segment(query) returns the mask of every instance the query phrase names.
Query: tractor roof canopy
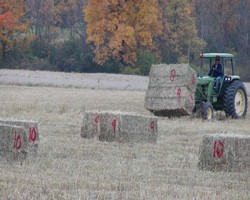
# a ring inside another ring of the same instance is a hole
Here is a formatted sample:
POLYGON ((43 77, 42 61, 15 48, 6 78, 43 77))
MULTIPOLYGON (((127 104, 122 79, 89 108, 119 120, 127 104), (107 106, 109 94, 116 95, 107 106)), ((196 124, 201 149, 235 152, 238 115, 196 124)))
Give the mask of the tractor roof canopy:
POLYGON ((201 56, 199 57, 208 58, 214 58, 218 57, 223 58, 233 58, 233 55, 228 53, 204 53, 199 55, 201 56))

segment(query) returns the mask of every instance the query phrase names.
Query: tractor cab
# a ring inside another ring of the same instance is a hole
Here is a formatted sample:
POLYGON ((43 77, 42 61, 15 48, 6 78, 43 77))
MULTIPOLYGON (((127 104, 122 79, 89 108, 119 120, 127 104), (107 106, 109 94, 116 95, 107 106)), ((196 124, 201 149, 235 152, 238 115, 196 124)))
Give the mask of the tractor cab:
POLYGON ((204 119, 212 118, 213 112, 215 110, 225 110, 226 114, 235 118, 241 118, 246 115, 247 105, 247 97, 245 88, 238 75, 235 75, 233 60, 233 55, 228 53, 202 53, 200 56, 201 59, 200 72, 198 76, 196 93, 195 94, 195 106, 194 111, 195 111, 201 108, 202 114, 204 119), (211 73, 214 63, 219 59, 221 67, 220 72, 220 76, 219 80, 216 80, 217 76, 211 73), (230 100, 230 94, 232 96, 230 100), (229 99, 231 103, 228 103, 229 99), (236 94, 233 93, 236 92, 236 94))
POLYGON ((205 84, 210 83, 211 88, 210 92, 210 96, 219 96, 223 95, 224 90, 229 83, 234 80, 239 80, 240 78, 239 76, 235 75, 235 73, 233 61, 233 55, 228 53, 205 53, 200 55, 201 61, 199 78, 198 79, 198 85, 201 84, 201 85, 205 83, 205 84), (216 63, 216 59, 220 58, 220 63, 222 67, 222 71, 223 75, 220 80, 219 83, 219 87, 217 91, 215 90, 214 85, 215 87, 216 76, 210 75, 209 74, 209 73, 212 69, 213 64, 216 63))

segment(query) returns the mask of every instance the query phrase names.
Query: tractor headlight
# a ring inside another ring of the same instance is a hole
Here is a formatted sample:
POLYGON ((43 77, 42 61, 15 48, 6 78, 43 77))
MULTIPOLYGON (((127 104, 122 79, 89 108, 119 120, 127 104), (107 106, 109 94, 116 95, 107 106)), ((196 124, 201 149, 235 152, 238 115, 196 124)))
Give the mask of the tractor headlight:
POLYGON ((231 77, 225 77, 225 81, 231 82, 229 81, 231 81, 231 77))

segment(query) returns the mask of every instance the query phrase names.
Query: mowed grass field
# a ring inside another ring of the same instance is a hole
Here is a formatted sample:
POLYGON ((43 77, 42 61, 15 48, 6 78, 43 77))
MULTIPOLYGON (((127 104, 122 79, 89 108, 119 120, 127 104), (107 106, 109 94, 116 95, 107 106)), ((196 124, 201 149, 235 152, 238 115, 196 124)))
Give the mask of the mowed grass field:
POLYGON ((80 137, 81 111, 86 110, 117 110, 129 112, 136 112, 140 114, 151 115, 144 107, 144 101, 145 91, 129 91, 85 89, 42 87, 35 87, 8 85, 0 85, 0 117, 33 120, 39 121, 39 127, 40 139, 38 156, 34 159, 26 160, 21 163, 16 162, 10 163, 0 159, 0 199, 128 199, 216 199, 242 199, 250 199, 250 172, 241 173, 211 172, 198 170, 197 166, 199 146, 203 135, 211 133, 230 133, 250 135, 250 114, 248 113, 245 120, 215 120, 211 122, 206 122, 196 118, 188 117, 171 119, 165 118, 160 118, 158 124, 158 140, 156 144, 129 144, 101 142, 95 139, 84 139, 80 137))

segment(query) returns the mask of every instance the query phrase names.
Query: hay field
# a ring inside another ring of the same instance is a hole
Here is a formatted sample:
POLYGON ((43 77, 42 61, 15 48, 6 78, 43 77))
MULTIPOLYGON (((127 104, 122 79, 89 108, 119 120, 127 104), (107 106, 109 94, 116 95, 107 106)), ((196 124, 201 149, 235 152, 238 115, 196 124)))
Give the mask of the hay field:
POLYGON ((157 144, 128 144, 100 142, 93 139, 80 139, 80 119, 82 110, 118 110, 151 115, 144 109, 144 101, 145 91, 130 91, 43 87, 35 87, 8 85, 0 85, 0 117, 5 118, 11 117, 15 118, 39 121, 40 140, 38 157, 33 160, 27 160, 21 163, 10 163, 0 160, 0 199, 127 199, 216 199, 246 199, 250 199, 250 172, 240 173, 228 173, 222 172, 216 173, 197 170, 199 144, 203 135, 209 133, 233 133, 250 135, 250 116, 248 112, 246 120, 230 120, 207 122, 189 117, 172 119, 164 118, 159 119, 159 135, 157 144))

